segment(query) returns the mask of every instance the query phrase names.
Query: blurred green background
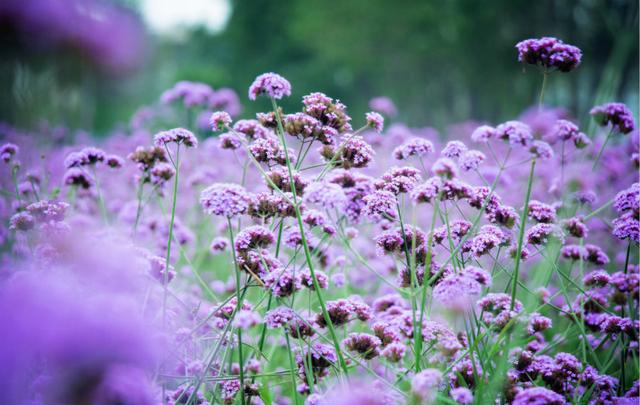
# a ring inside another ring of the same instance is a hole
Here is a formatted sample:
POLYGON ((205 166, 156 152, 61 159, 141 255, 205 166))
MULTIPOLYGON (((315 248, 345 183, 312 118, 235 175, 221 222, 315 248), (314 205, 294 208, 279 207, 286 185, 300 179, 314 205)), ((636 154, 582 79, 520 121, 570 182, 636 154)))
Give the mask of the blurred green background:
MULTIPOLYGON (((52 124, 87 129, 99 135, 130 118, 139 106, 156 103, 161 92, 180 80, 202 81, 215 87, 233 87, 243 100, 245 117, 266 106, 246 99, 246 90, 256 75, 266 71, 278 72, 291 81, 294 95, 283 104, 287 111, 299 109, 301 96, 317 90, 342 100, 355 118, 366 111, 370 97, 388 95, 398 106, 398 119, 416 126, 430 125, 440 129, 451 123, 472 119, 496 122, 513 118, 535 101, 542 77, 534 68, 518 64, 514 44, 529 37, 555 36, 584 50, 583 63, 574 73, 552 75, 546 104, 565 107, 574 116, 583 116, 593 104, 606 101, 625 101, 638 117, 638 2, 634 0, 456 0, 425 1, 339 0, 250 0, 225 3, 231 10, 223 25, 214 31, 196 25, 176 32, 156 32, 148 27, 142 28, 143 46, 135 51, 140 60, 125 69, 108 70, 72 46, 33 46, 33 34, 22 27, 0 5, 0 120, 31 128, 42 119, 52 124)), ((140 21, 145 21, 142 3, 132 0, 113 3, 140 21)), ((129 40, 116 38, 119 47, 129 47, 129 40)), ((191 0, 183 0, 180 6, 189 8, 191 0)))

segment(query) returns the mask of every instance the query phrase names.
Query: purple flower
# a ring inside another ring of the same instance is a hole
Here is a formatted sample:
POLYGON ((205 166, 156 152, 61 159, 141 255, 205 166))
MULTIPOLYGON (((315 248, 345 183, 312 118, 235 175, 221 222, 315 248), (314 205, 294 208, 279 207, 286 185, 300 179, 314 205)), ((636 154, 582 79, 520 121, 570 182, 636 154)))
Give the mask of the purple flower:
POLYGON ((423 138, 415 137, 406 141, 400 146, 395 149, 393 153, 395 159, 400 160, 408 159, 409 157, 414 156, 421 157, 425 155, 434 151, 433 143, 423 138))
POLYGON ((223 133, 218 137, 219 141, 218 145, 222 149, 232 150, 236 150, 242 147, 242 141, 239 136, 233 133, 223 133))
POLYGON ((531 144, 529 148, 529 152, 535 157, 544 160, 553 158, 554 154, 552 147, 546 142, 538 140, 534 140, 531 144))
POLYGON ((318 149, 321 156, 327 161, 331 161, 345 169, 366 167, 374 160, 375 152, 371 146, 366 142, 362 136, 358 135, 347 135, 341 146, 337 148, 332 145, 324 145, 318 149))
POLYGON ((627 134, 633 131, 635 124, 631 111, 622 103, 608 103, 592 108, 590 113, 598 125, 605 126, 610 124, 612 129, 622 134, 627 134))
POLYGON ((35 218, 27 212, 21 212, 16 214, 15 214, 10 218, 9 225, 9 229, 19 231, 28 231, 34 228, 35 224, 35 218))
POLYGON ((210 126, 213 131, 219 131, 223 130, 231 124, 232 120, 230 116, 227 112, 223 111, 217 111, 212 113, 209 120, 210 126))
POLYGON ((194 134, 190 131, 186 129, 182 128, 175 128, 170 130, 164 131, 157 133, 154 137, 154 144, 159 147, 163 147, 169 143, 183 144, 187 147, 197 147, 198 141, 194 134))
POLYGON ((303 111, 307 114, 319 120, 325 126, 331 127, 341 134, 352 130, 350 123, 351 119, 346 112, 346 106, 340 102, 331 98, 320 92, 315 92, 303 97, 303 111))
POLYGON ((628 212, 617 218, 612 221, 613 228, 612 235, 621 240, 628 239, 637 243, 640 243, 640 222, 632 213, 628 212))
POLYGON ((477 170, 481 163, 486 159, 485 155, 481 152, 476 150, 469 150, 460 156, 459 163, 462 170, 466 171, 477 170))
POLYGON ((392 100, 386 97, 373 97, 369 102, 369 106, 372 110, 388 116, 393 118, 397 114, 397 110, 395 105, 392 100))
POLYGON ((411 383, 411 392, 426 402, 430 402, 430 399, 434 397, 442 380, 442 374, 440 370, 429 368, 421 371, 414 376, 411 383))
POLYGON ((270 328, 278 328, 287 325, 290 321, 296 317, 295 312, 291 309, 287 307, 279 307, 266 313, 265 317, 265 321, 266 325, 270 328))
POLYGON ((530 200, 528 207, 528 214, 529 218, 536 221, 540 223, 550 223, 555 222, 556 218, 556 214, 555 210, 552 206, 548 205, 536 200, 530 200))
POLYGON ((373 128, 376 132, 380 133, 383 131, 384 123, 384 118, 379 113, 375 112, 370 112, 366 113, 366 120, 367 126, 373 128))
POLYGON ((472 142, 486 143, 491 139, 496 137, 496 129, 490 126, 486 125, 482 125, 474 130, 471 135, 472 142))
POLYGON ((247 330, 261 323, 262 321, 261 317, 256 312, 248 310, 241 310, 235 314, 232 325, 236 328, 241 328, 239 329, 247 330))
POLYGON ((528 146, 533 140, 533 136, 531 128, 527 125, 519 121, 508 121, 497 126, 495 132, 497 138, 508 141, 511 147, 520 146, 528 146))
POLYGON ((451 159, 447 158, 440 158, 432 165, 431 170, 432 174, 438 176, 448 179, 454 178, 458 176, 457 166, 451 159))
POLYGON ((396 217, 397 204, 396 195, 390 191, 382 190, 378 190, 364 197, 365 206, 363 214, 373 221, 377 222, 383 219, 394 218, 396 217))
POLYGON ((17 154, 19 150, 18 146, 12 143, 4 143, 0 148, 0 159, 1 159, 6 163, 10 162, 13 157, 17 154))
POLYGON ((527 230, 525 234, 525 238, 528 244, 535 245, 543 245, 549 242, 549 239, 553 237, 563 242, 564 238, 562 232, 558 226, 551 224, 544 223, 540 223, 533 226, 527 230))
POLYGON ((541 387, 534 387, 532 388, 528 388, 523 390, 518 393, 512 403, 512 405, 565 405, 566 403, 564 397, 551 390, 541 387))
POLYGON ((477 303, 478 308, 482 310, 482 320, 489 325, 496 327, 497 329, 501 329, 507 325, 511 319, 517 315, 523 308, 522 304, 516 299, 514 303, 513 310, 510 309, 512 301, 509 295, 502 293, 490 293, 480 299, 477 303))
POLYGON ((467 388, 463 387, 459 387, 451 390, 450 393, 451 398, 458 403, 465 405, 469 405, 469 404, 473 403, 473 395, 471 391, 467 388))
POLYGON ((477 299, 481 292, 481 284, 473 278, 466 274, 452 274, 445 277, 437 283, 433 290, 433 296, 436 301, 444 307, 451 310, 463 312, 472 306, 473 302, 477 299))
POLYGON ((462 154, 468 150, 468 149, 464 143, 459 141, 449 141, 441 152, 442 156, 450 159, 459 158, 462 154))
POLYGON ((613 206, 619 214, 621 214, 626 211, 632 211, 637 215, 640 210, 640 183, 634 183, 628 188, 617 193, 614 199, 613 206))
POLYGON ((250 196, 243 187, 235 184, 217 183, 204 189, 201 193, 200 202, 205 213, 230 218, 240 215, 245 214, 249 208, 250 196))
POLYGON ((588 234, 588 228, 583 221, 581 217, 573 217, 562 221, 562 225, 565 230, 572 236, 578 238, 586 238, 588 234))
POLYGON ((265 286, 271 289, 272 293, 277 297, 286 297, 291 295, 302 288, 302 282, 300 273, 290 270, 292 269, 279 268, 274 269, 263 277, 265 286))
POLYGON ((275 99, 281 99, 282 97, 291 95, 291 85, 285 78, 275 73, 271 72, 272 73, 265 73, 258 76, 254 81, 249 88, 248 96, 250 100, 255 100, 258 96, 263 94, 275 99))
POLYGON ((94 183, 93 179, 86 173, 81 169, 77 167, 72 167, 66 171, 63 178, 63 182, 65 185, 79 187, 79 188, 88 189, 92 187, 94 183))
POLYGON ((441 177, 431 177, 425 181, 425 183, 418 185, 414 187, 410 194, 410 198, 416 203, 431 203, 438 195, 443 184, 441 177))
POLYGON ((595 245, 591 244, 586 244, 584 247, 586 254, 586 260, 590 262, 599 266, 605 265, 609 263, 609 259, 605 252, 599 247, 595 245))
POLYGON ((529 39, 519 42, 516 46, 518 53, 518 60, 523 63, 539 65, 547 69, 557 69, 563 72, 568 72, 578 67, 581 61, 582 55, 580 49, 574 46, 564 43, 560 40, 552 37, 545 37, 538 39, 529 39))
POLYGON ((229 242, 227 238, 221 237, 215 237, 211 243, 210 248, 213 252, 221 252, 225 251, 229 244, 229 242))
POLYGON ((272 130, 263 126, 256 120, 237 120, 233 127, 234 130, 247 136, 251 140, 263 138, 264 139, 274 134, 273 133, 272 130))
POLYGON ((121 168, 124 164, 124 159, 121 157, 117 155, 108 155, 105 160, 106 163, 108 167, 113 169, 117 169, 121 168))
POLYGON ((347 202, 347 198, 343 190, 339 185, 325 181, 320 182, 314 182, 309 184, 305 189, 304 200, 307 203, 317 204, 327 210, 332 210, 336 209, 339 210, 343 209, 347 202))
POLYGON ((162 284, 167 284, 172 281, 176 277, 176 273, 173 266, 170 264, 167 271, 166 259, 161 257, 152 255, 148 257, 149 265, 149 274, 155 279, 162 284))
POLYGON ((407 350, 406 345, 398 342, 391 342, 381 351, 381 355, 389 361, 393 363, 397 363, 403 359, 407 350))
POLYGON ((235 248, 237 252, 242 253, 246 252, 247 250, 259 248, 265 248, 274 243, 275 239, 273 233, 263 226, 255 225, 257 226, 251 226, 244 229, 237 235, 235 242, 235 248))
POLYGON ((381 346, 381 342, 378 337, 365 333, 350 333, 347 338, 343 340, 343 344, 348 350, 356 352, 363 356, 366 360, 371 360, 379 355, 379 347, 381 346))

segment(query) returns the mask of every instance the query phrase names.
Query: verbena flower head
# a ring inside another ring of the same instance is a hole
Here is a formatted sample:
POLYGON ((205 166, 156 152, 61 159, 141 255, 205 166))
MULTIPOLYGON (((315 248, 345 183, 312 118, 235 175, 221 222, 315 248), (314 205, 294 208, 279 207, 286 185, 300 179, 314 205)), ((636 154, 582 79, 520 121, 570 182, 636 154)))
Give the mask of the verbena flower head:
POLYGON ((420 398, 426 403, 431 401, 438 389, 438 387, 442 381, 442 372, 436 369, 430 368, 421 371, 414 376, 411 383, 411 392, 420 398))
POLYGON ((344 207, 347 202, 347 198, 342 188, 336 184, 323 181, 315 182, 309 184, 306 188, 304 196, 304 201, 308 203, 317 204, 327 210, 340 209, 344 208, 344 207))
POLYGON ((566 402, 563 396, 551 390, 541 387, 535 387, 529 388, 523 390, 518 393, 512 403, 514 405, 533 405, 537 404, 554 405, 565 405, 566 402))
POLYGON ((224 111, 216 111, 211 114, 209 121, 210 126, 213 131, 221 131, 231 124, 232 120, 230 115, 224 111))
POLYGON ((554 154, 552 147, 545 141, 536 140, 531 143, 531 145, 529 148, 529 152, 535 157, 542 160, 547 160, 553 158, 554 154))
POLYGON ((400 160, 408 159, 413 156, 416 156, 420 158, 430 153, 434 153, 434 147, 432 142, 423 138, 414 137, 408 140, 400 146, 395 149, 393 153, 395 159, 400 160))
POLYGON ((0 147, 0 159, 1 159, 6 163, 10 162, 15 155, 17 155, 17 154, 19 150, 18 146, 12 143, 6 143, 1 146, 0 147))
POLYGON ((541 66, 546 69, 556 69, 562 72, 568 72, 575 69, 580 65, 582 57, 582 53, 579 48, 565 43, 558 39, 551 37, 544 37, 539 39, 529 39, 519 42, 516 46, 518 53, 518 60, 523 63, 531 64, 541 66))
POLYGON ((159 147, 164 147, 165 145, 170 143, 181 144, 187 147, 197 147, 198 141, 194 134, 190 131, 186 129, 182 128, 175 128, 170 130, 164 131, 157 133, 154 137, 154 144, 159 147))
POLYGON ((343 341, 343 345, 349 350, 358 353, 368 360, 375 358, 379 355, 379 349, 382 343, 378 337, 365 333, 350 333, 347 338, 343 341))
POLYGON ((623 134, 628 134, 634 130, 635 126, 633 115, 626 105, 622 103, 608 103, 592 108, 590 113, 598 125, 605 126, 611 125, 613 131, 623 134))
POLYGON ((389 191, 397 195, 403 193, 409 193, 422 179, 419 170, 410 166, 398 167, 394 166, 382 175, 380 178, 375 184, 376 189, 389 191))
POLYGON ((383 130, 384 126, 384 118, 379 113, 375 112, 369 112, 367 113, 366 114, 366 120, 367 126, 371 127, 373 129, 380 134, 383 130))
POLYGON ((459 163, 461 170, 468 171, 477 170, 481 163, 485 161, 486 157, 482 152, 475 150, 470 150, 465 152, 460 156, 459 163))
POLYGON ((496 137, 496 128, 486 125, 482 125, 474 130, 471 135, 472 142, 482 143, 486 143, 491 139, 496 137))
POLYGON ((514 147, 517 146, 528 146, 533 140, 533 136, 531 128, 526 124, 519 121, 508 121, 497 126, 495 132, 497 138, 508 141, 510 146, 514 147))
POLYGON ((260 95, 264 95, 276 99, 281 99, 282 97, 291 95, 291 84, 283 77, 275 73, 271 72, 259 75, 254 81, 249 88, 248 96, 250 100, 255 100, 260 95))
POLYGON ((221 183, 217 183, 204 189, 201 193, 200 202, 205 213, 230 218, 247 213, 251 200, 249 195, 243 187, 235 184, 221 183))
POLYGON ((441 152, 441 155, 447 158, 452 159, 460 157, 462 154, 468 150, 467 146, 463 142, 459 141, 449 141, 441 152))
POLYGON ((458 387, 450 390, 450 395, 453 400, 460 404, 467 405, 472 404, 474 398, 472 392, 468 388, 464 387, 458 387))
POLYGON ((374 111, 378 112, 382 114, 390 117, 394 117, 397 113, 397 109, 395 105, 392 100, 387 97, 373 97, 369 102, 369 107, 374 111))
POLYGON ((396 217, 396 206, 397 202, 395 193, 385 190, 376 190, 376 191, 364 197, 365 206, 364 209, 364 215, 376 222, 383 219, 394 218, 396 217))

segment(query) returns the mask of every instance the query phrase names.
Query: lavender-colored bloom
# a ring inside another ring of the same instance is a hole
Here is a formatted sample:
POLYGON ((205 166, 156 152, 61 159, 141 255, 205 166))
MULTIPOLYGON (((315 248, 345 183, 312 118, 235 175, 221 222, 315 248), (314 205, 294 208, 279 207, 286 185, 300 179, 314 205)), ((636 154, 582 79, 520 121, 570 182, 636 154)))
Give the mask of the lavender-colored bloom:
POLYGON ((406 345, 398 342, 393 342, 384 347, 380 354, 389 361, 393 363, 397 363, 403 359, 406 353, 407 349, 406 345))
POLYGON ((586 250, 582 247, 578 245, 566 245, 561 248, 561 253, 562 257, 568 259, 576 261, 586 258, 586 250))
POLYGON ((324 181, 322 182, 314 182, 309 184, 305 190, 304 201, 307 203, 317 204, 327 210, 332 210, 336 209, 339 210, 343 209, 347 202, 347 198, 343 190, 339 185, 324 181))
POLYGON ((233 129, 237 132, 241 133, 247 136, 250 140, 259 139, 264 139, 274 134, 273 133, 272 130, 263 126, 256 120, 239 120, 234 123, 233 129))
POLYGON ((28 231, 34 228, 35 224, 35 218, 27 212, 20 212, 15 214, 10 218, 9 225, 9 229, 19 231, 28 231))
POLYGON ((338 101, 334 101, 331 97, 319 92, 315 92, 303 97, 303 111, 307 114, 319 120, 322 124, 333 128, 341 134, 352 130, 350 123, 351 119, 346 112, 346 106, 338 101))
POLYGON ((486 125, 482 125, 474 130, 471 135, 472 142, 483 143, 487 143, 491 139, 496 137, 496 129, 490 126, 486 125))
POLYGON ((441 152, 441 156, 451 159, 458 158, 469 149, 467 147, 463 142, 457 141, 449 141, 446 145, 441 152))
POLYGON ((223 133, 218 137, 219 141, 218 145, 222 149, 232 150, 236 150, 242 147, 242 141, 239 136, 233 133, 223 133))
POLYGON ((296 317, 295 312, 291 309, 287 307, 279 307, 266 313, 265 317, 265 321, 266 325, 270 328, 278 328, 287 325, 290 321, 296 317))
POLYGON ((223 130, 231 124, 232 120, 230 114, 225 111, 216 111, 211 114, 209 121, 210 126, 213 131, 219 131, 223 130))
POLYGON ((333 161, 345 169, 366 167, 374 160, 375 152, 371 146, 366 142, 362 136, 358 135, 347 135, 346 138, 339 148, 329 145, 322 146, 318 149, 321 156, 327 161, 333 161))
POLYGON ((542 66, 546 69, 556 69, 562 72, 568 72, 578 67, 581 61, 582 54, 579 48, 565 43, 557 38, 549 37, 545 37, 538 39, 529 39, 519 42, 516 46, 518 53, 518 61, 525 63, 542 66))
POLYGON ((367 126, 373 128, 376 132, 380 133, 383 131, 384 123, 384 118, 379 113, 375 112, 370 112, 366 113, 366 120, 367 126))
POLYGON ((442 374, 438 369, 429 368, 421 371, 414 376, 411 383, 411 391, 425 402, 429 402, 435 395, 439 386, 442 381, 442 374))
POLYGON ((640 243, 640 222, 632 213, 628 212, 617 218, 612 221, 613 228, 612 235, 621 240, 628 239, 637 243, 640 243))
POLYGON ((17 154, 19 150, 18 146, 12 143, 4 143, 0 148, 0 159, 1 159, 6 163, 10 162, 13 157, 17 154))
POLYGON ((589 112, 597 123, 602 126, 607 126, 610 124, 612 129, 622 134, 627 134, 633 131, 635 127, 635 123, 631 112, 625 104, 621 103, 609 103, 595 107, 589 112))
POLYGON ((392 100, 386 97, 373 97, 369 102, 369 106, 372 110, 388 116, 393 118, 397 114, 397 110, 395 105, 392 100))
POLYGON ((227 238, 223 237, 215 237, 211 243, 210 248, 213 252, 221 252, 225 251, 229 244, 229 240, 227 238))
POLYGON ((235 248, 237 252, 243 253, 250 249, 265 248, 275 242, 275 238, 272 232, 263 226, 255 225, 257 226, 251 226, 244 229, 237 235, 235 242, 235 248))
POLYGON ((518 393, 512 403, 514 405, 565 405, 566 403, 564 397, 551 390, 541 387, 534 387, 532 388, 528 388, 523 390, 518 393))
POLYGON ((461 155, 459 160, 459 164, 462 170, 466 171, 477 170, 481 163, 486 159, 485 155, 481 152, 476 150, 470 150, 461 155))
POLYGON ((628 188, 617 193, 614 199, 613 206, 619 214, 621 214, 626 211, 633 211, 637 216, 640 211, 640 183, 634 183, 628 188))
POLYGON ((148 256, 149 266, 149 274, 155 279, 162 284, 167 284, 172 281, 176 277, 176 273, 173 266, 169 264, 168 270, 166 264, 166 259, 158 256, 148 256))
POLYGON ((578 238, 586 238, 588 234, 588 228, 583 221, 581 217, 573 217, 562 221, 562 225, 565 230, 572 236, 578 238))
POLYGON ((531 144, 529 148, 529 152, 536 158, 545 160, 553 158, 554 154, 553 150, 549 144, 544 141, 534 140, 531 144))
POLYGON ((433 296, 436 302, 451 310, 460 311, 465 311, 472 306, 475 299, 477 299, 481 292, 481 284, 473 278, 466 274, 452 274, 441 279, 433 290, 433 296))
POLYGON ((278 268, 274 269, 263 277, 265 286, 271 289, 272 293, 277 297, 286 297, 291 295, 302 288, 302 282, 300 272, 295 272, 290 269, 282 269, 278 268))
POLYGON ((124 166, 124 159, 121 157, 117 155, 108 155, 105 160, 105 162, 109 168, 116 169, 118 169, 124 166))
POLYGON ((415 137, 406 141, 400 146, 395 149, 393 153, 395 159, 400 160, 407 159, 412 156, 421 157, 433 152, 434 148, 433 143, 423 138, 415 137))
POLYGON ((283 77, 275 73, 271 72, 259 75, 254 81, 249 88, 248 96, 250 100, 255 100, 260 95, 264 95, 276 99, 281 99, 282 97, 291 95, 291 84, 283 77))
POLYGON ((451 398, 458 403, 465 405, 469 405, 469 404, 473 403, 473 395, 471 391, 467 388, 463 387, 458 387, 451 390, 450 393, 451 398))
POLYGON ((81 169, 77 167, 72 167, 66 171, 63 177, 63 184, 70 186, 74 186, 85 189, 88 189, 92 187, 94 183, 93 179, 85 172, 81 169))
POLYGON ((531 128, 527 125, 519 121, 508 121, 497 126, 495 132, 497 138, 508 141, 511 147, 520 146, 528 146, 533 140, 533 136, 531 128))
POLYGON ((363 211, 365 216, 374 221, 380 221, 381 219, 396 218, 397 202, 396 195, 390 191, 382 190, 377 190, 374 192, 364 197, 365 206, 363 211))
POLYGON ((556 221, 556 213, 554 208, 550 205, 541 202, 536 200, 531 200, 528 205, 528 214, 529 218, 536 221, 540 223, 551 223, 556 221))
POLYGON ((448 158, 440 158, 432 165, 431 170, 432 174, 438 176, 445 178, 450 179, 454 178, 458 176, 458 172, 456 164, 452 160, 448 158))
POLYGON ((233 326, 240 329, 247 330, 261 323, 262 321, 261 317, 256 312, 248 310, 241 310, 235 314, 233 321, 233 326))
POLYGON ((564 141, 575 140, 580 132, 578 126, 567 120, 561 119, 556 121, 553 127, 552 132, 557 139, 564 141))
POLYGON ((418 185, 414 187, 410 194, 410 198, 416 203, 429 203, 433 201, 438 195, 443 184, 441 177, 431 177, 425 181, 425 183, 418 185))
POLYGON ((163 147, 169 143, 183 144, 187 147, 197 147, 198 141, 194 134, 190 131, 186 129, 182 128, 175 128, 170 130, 164 131, 157 133, 154 137, 154 145, 159 147, 163 147))
POLYGON ((356 352, 363 356, 366 360, 371 360, 379 355, 379 347, 381 346, 381 342, 378 337, 365 333, 350 333, 347 338, 343 340, 343 344, 348 350, 356 352))
POLYGON ((516 299, 514 303, 513 310, 510 309, 512 301, 509 295, 502 293, 490 293, 480 299, 477 303, 478 308, 482 310, 482 320, 486 323, 500 329, 507 325, 511 319, 519 313, 523 308, 522 304, 516 299))
POLYGON ((533 226, 527 230, 525 234, 525 238, 529 244, 534 245, 543 245, 547 243, 552 237, 561 241, 562 242, 564 241, 564 237, 562 232, 558 226, 551 224, 544 223, 540 223, 533 226))
POLYGON ((150 169, 149 174, 149 179, 152 184, 158 185, 162 185, 174 177, 175 173, 175 169, 171 164, 164 162, 158 162, 154 167, 150 169))
POLYGON ((605 265, 609 263, 609 259, 605 252, 598 246, 591 244, 585 244, 584 247, 586 253, 585 258, 588 261, 599 266, 605 265))
POLYGON ((235 184, 217 183, 208 187, 201 192, 200 202, 205 213, 230 218, 246 213, 249 207, 250 199, 249 195, 243 187, 235 184))

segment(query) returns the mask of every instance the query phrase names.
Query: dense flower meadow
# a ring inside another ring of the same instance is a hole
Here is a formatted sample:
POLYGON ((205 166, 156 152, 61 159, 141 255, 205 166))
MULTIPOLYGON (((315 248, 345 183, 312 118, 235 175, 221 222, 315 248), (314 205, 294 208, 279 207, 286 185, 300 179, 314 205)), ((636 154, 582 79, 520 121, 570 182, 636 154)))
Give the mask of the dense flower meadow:
POLYGON ((372 111, 363 117, 351 117, 345 104, 318 91, 304 96, 297 111, 283 111, 277 103, 296 88, 275 72, 259 75, 248 89, 248 100, 265 108, 254 118, 241 119, 241 98, 231 89, 213 89, 204 83, 180 82, 160 96, 158 104, 140 109, 128 124, 101 141, 60 128, 22 129, 3 123, 2 161, 0 311, 0 404, 491 404, 637 404, 639 395, 638 300, 640 281, 638 258, 640 200, 638 134, 632 113, 620 102, 594 106, 590 115, 594 130, 581 129, 564 109, 545 107, 544 92, 556 75, 569 74, 581 64, 582 51, 553 37, 521 41, 515 48, 528 76, 542 83, 539 98, 519 117, 503 123, 468 122, 451 126, 445 138, 431 128, 410 128, 393 120, 398 109, 384 96, 371 100, 372 111))

